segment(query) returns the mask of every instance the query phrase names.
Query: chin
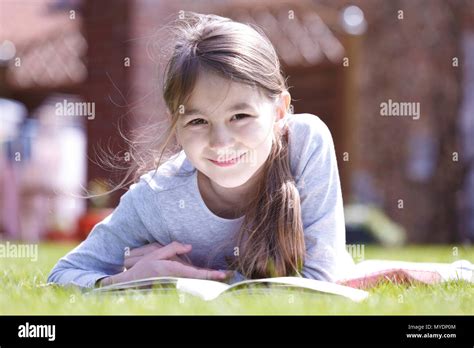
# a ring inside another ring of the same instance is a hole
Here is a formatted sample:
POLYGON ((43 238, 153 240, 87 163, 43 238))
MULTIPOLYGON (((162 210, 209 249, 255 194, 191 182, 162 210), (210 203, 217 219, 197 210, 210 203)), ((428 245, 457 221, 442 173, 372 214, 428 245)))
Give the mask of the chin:
POLYGON ((243 185, 253 176, 254 172, 238 173, 219 173, 221 174, 214 173, 208 177, 214 182, 214 183, 222 187, 227 188, 235 188, 243 185))
POLYGON ((228 178, 228 179, 220 177, 216 178, 212 177, 210 178, 218 185, 225 188, 235 188, 241 186, 247 182, 248 180, 247 178, 243 179, 228 178))

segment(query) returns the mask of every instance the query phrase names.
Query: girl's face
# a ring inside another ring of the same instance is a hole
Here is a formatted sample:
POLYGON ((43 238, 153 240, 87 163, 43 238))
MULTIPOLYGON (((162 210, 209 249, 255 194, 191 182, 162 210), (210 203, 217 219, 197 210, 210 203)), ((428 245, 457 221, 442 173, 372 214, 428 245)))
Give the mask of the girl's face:
POLYGON ((269 155, 274 134, 274 127, 278 126, 277 122, 284 117, 290 98, 288 93, 284 92, 279 100, 272 100, 265 96, 255 87, 229 80, 212 73, 199 74, 193 91, 187 104, 180 108, 177 126, 177 138, 190 162, 202 173, 206 175, 213 183, 226 188, 233 188, 245 184, 265 162, 269 155), (221 164, 217 162, 227 162, 238 157, 234 164, 221 164))

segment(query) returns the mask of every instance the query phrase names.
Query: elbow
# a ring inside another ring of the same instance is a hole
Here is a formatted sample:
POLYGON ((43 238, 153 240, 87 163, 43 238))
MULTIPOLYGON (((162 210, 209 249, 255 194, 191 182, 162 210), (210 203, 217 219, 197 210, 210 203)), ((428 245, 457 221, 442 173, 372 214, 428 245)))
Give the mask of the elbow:
POLYGON ((83 288, 94 288, 98 280, 105 277, 115 274, 120 272, 107 272, 100 270, 84 269, 76 267, 66 262, 60 260, 56 266, 52 269, 47 279, 47 283, 51 283, 56 284, 63 286, 73 286, 83 288))
POLYGON ((63 277, 62 276, 66 270, 64 268, 60 267, 58 267, 58 263, 50 272, 47 278, 47 283, 64 284, 62 281, 61 283, 61 281, 63 277))

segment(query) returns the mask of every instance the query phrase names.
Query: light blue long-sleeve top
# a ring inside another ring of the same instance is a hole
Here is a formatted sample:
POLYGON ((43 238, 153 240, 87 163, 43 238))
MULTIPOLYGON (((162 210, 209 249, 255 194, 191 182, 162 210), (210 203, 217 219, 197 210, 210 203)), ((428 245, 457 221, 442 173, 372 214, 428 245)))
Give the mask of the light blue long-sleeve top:
MULTIPOLYGON (((199 191, 196 170, 182 150, 159 167, 158 171, 153 170, 142 176, 138 182, 131 185, 129 189, 121 198, 119 204, 111 214, 93 228, 87 239, 58 261, 48 277, 48 282, 77 285, 83 287, 93 287, 99 279, 123 271, 125 251, 150 243, 157 242, 164 245, 174 241, 192 245, 192 250, 188 255, 194 266, 226 270, 225 256, 233 256, 235 246, 228 243, 236 234, 245 218, 228 219, 217 216, 206 205, 199 191)), ((303 277, 333 282, 355 265, 345 246, 345 227, 340 180, 332 136, 328 128, 317 116, 309 114, 288 114, 284 120, 289 126, 289 143, 290 167, 300 194, 302 216, 307 254, 302 272, 303 277)), ((241 274, 237 273, 230 283, 244 279, 241 274)))

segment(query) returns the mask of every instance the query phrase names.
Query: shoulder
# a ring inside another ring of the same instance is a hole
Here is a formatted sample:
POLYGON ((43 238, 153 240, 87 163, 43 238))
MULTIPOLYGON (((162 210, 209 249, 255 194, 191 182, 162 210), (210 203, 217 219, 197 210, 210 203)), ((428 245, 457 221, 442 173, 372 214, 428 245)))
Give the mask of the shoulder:
MULTIPOLYGON (((297 179, 301 175, 304 169, 310 161, 320 159, 326 162, 331 156, 326 156, 334 153, 334 146, 332 136, 330 131, 326 124, 316 115, 306 114, 290 114, 285 117, 288 128, 290 162, 293 174, 297 179)), ((318 161, 321 165, 321 161, 318 161)))
POLYGON ((163 208, 173 204, 191 190, 192 181, 189 169, 183 156, 183 154, 177 154, 161 165, 158 169, 151 170, 140 176, 139 180, 130 186, 128 190, 121 198, 121 202, 128 210, 132 207, 145 223, 150 223, 150 221, 162 221, 160 212, 163 208))
POLYGON ((138 182, 131 185, 130 190, 136 191, 137 194, 143 194, 158 193, 176 189, 187 184, 194 168, 187 159, 184 150, 178 153, 173 155, 156 169, 151 170, 140 176, 140 178, 138 182))
POLYGON ((332 144, 332 137, 328 127, 318 116, 307 113, 301 114, 290 114, 286 116, 289 129, 289 135, 290 141, 293 145, 306 148, 309 150, 314 150, 318 147, 328 142, 332 144))

